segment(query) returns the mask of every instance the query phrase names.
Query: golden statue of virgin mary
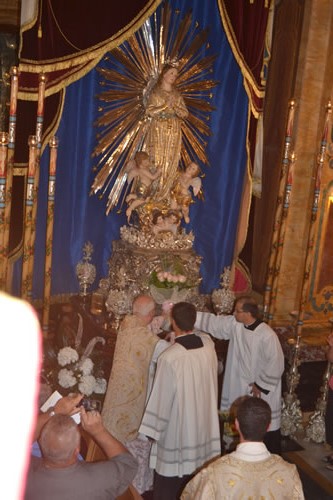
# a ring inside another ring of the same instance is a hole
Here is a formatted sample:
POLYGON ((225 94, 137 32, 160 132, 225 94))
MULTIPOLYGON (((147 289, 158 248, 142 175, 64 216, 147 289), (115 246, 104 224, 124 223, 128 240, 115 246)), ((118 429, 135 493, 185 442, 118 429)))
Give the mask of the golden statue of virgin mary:
POLYGON ((174 67, 170 65, 165 65, 162 71, 157 83, 151 92, 146 107, 146 115, 149 121, 149 126, 143 148, 148 154, 153 166, 160 172, 158 186, 154 194, 154 199, 158 201, 166 199, 170 197, 170 193, 178 172, 181 155, 182 139, 182 122, 189 114, 183 98, 179 91, 176 89, 175 84, 178 74, 178 70, 174 67))
POLYGON ((93 154, 98 158, 96 168, 97 172, 90 193, 108 192, 107 215, 115 206, 122 210, 124 202, 138 195, 138 186, 144 178, 149 178, 149 198, 135 202, 135 209, 141 211, 145 207, 151 210, 169 210, 171 193, 180 173, 193 161, 200 165, 208 164, 205 149, 205 136, 210 135, 208 116, 212 108, 210 104, 211 90, 216 84, 209 76, 213 61, 213 56, 205 54, 207 31, 193 30, 190 12, 182 19, 172 13, 169 5, 165 4, 125 43, 108 54, 99 70, 102 75, 104 88, 99 97, 101 102, 100 115, 96 123, 99 130, 99 141, 93 154), (131 166, 138 152, 148 153, 149 161, 145 172, 136 166, 131 173, 131 166))

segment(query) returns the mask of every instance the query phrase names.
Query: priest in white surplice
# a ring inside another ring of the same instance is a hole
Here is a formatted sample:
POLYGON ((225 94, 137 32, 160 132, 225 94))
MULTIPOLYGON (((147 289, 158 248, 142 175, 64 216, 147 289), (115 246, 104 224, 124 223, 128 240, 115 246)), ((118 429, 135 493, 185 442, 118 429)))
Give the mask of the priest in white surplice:
POLYGON ((220 455, 220 437, 217 407, 217 358, 213 341, 208 335, 193 332, 196 315, 195 306, 184 301, 174 305, 171 312, 172 326, 175 333, 175 343, 159 356, 153 388, 142 421, 140 432, 154 440, 150 457, 150 467, 155 469, 154 482, 154 499, 163 500, 172 500, 178 498, 183 487, 195 471, 209 460, 220 455))
POLYGON ((216 316, 210 313, 197 312, 196 328, 209 333, 219 339, 229 340, 228 352, 222 390, 221 411, 228 411, 235 399, 241 396, 250 394, 254 396, 263 398, 270 406, 272 413, 272 419, 270 430, 265 437, 265 444, 272 453, 280 453, 281 386, 281 379, 284 369, 284 357, 279 340, 275 332, 266 324, 259 319, 259 310, 256 302, 250 295, 237 298, 233 315, 223 316, 216 316))

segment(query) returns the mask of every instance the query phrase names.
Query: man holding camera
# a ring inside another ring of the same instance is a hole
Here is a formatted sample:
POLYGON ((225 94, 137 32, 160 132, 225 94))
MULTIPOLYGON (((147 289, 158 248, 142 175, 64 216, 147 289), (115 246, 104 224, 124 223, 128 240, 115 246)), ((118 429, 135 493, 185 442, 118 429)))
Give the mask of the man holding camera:
POLYGON ((77 498, 89 500, 93 498, 106 499, 115 498, 123 493, 131 483, 136 473, 137 467, 137 462, 124 446, 107 431, 102 422, 101 415, 96 411, 87 412, 83 407, 76 407, 82 398, 81 394, 65 397, 59 400, 53 409, 38 417, 36 432, 36 438, 38 438, 43 458, 32 457, 28 473, 25 496, 25 500, 53 500, 57 499, 70 500, 77 498), (80 411, 82 427, 94 440, 107 456, 107 460, 99 462, 86 462, 78 460, 80 448, 80 433, 78 427, 70 416, 80 411))

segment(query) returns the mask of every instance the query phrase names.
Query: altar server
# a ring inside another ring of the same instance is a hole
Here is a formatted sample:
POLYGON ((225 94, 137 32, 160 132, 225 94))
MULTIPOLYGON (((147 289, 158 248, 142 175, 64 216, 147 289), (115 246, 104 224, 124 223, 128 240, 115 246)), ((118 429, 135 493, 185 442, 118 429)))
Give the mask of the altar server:
POLYGON ((217 405, 217 358, 213 341, 208 335, 193 332, 196 315, 195 306, 185 302, 179 302, 171 309, 171 322, 175 337, 175 343, 160 355, 157 364, 157 369, 152 391, 143 417, 140 432, 152 439, 153 443, 150 456, 150 467, 154 469, 154 499, 163 500, 171 500, 179 498, 181 490, 194 472, 212 458, 220 455, 220 438, 217 405))
POLYGON ((250 296, 241 296, 236 301, 233 315, 219 316, 209 313, 198 312, 195 327, 210 334, 219 339, 229 340, 227 358, 222 390, 221 411, 229 411, 234 400, 243 395, 251 395, 255 397, 262 398, 270 405, 272 416, 270 431, 266 434, 264 442, 272 453, 280 453, 281 385, 281 379, 284 369, 284 358, 280 342, 275 332, 259 318, 259 310, 256 301, 250 296))

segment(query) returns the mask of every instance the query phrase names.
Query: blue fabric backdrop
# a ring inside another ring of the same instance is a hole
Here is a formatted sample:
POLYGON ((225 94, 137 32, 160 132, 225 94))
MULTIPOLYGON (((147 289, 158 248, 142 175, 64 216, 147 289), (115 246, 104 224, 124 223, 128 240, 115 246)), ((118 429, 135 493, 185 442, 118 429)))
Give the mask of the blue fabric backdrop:
MULTIPOLYGON (((224 34, 216 1, 171 0, 172 9, 179 9, 184 13, 192 8, 193 22, 198 21, 201 27, 208 27, 211 51, 217 55, 212 78, 220 82, 215 89, 212 104, 216 107, 211 116, 212 135, 208 140, 207 150, 210 165, 206 170, 203 185, 205 200, 196 202, 191 208, 191 228, 195 235, 195 251, 202 256, 202 293, 208 293, 218 286, 220 274, 225 266, 232 263, 239 209, 246 163, 246 140, 248 101, 243 85, 243 78, 224 34)), ((92 261, 97 267, 97 280, 108 274, 108 261, 112 252, 112 241, 119 238, 119 229, 126 221, 125 215, 112 214, 105 216, 105 200, 89 194, 93 178, 91 154, 95 146, 96 132, 93 124, 97 116, 98 101, 95 96, 100 92, 98 72, 96 68, 79 81, 67 87, 63 114, 57 134, 59 141, 56 184, 52 287, 52 295, 66 293, 76 293, 79 288, 74 268, 82 256, 82 247, 87 240, 93 243, 95 249, 92 261)), ((33 296, 37 298, 43 295, 45 228, 49 152, 47 148, 42 158, 39 197, 37 237, 33 296)))

